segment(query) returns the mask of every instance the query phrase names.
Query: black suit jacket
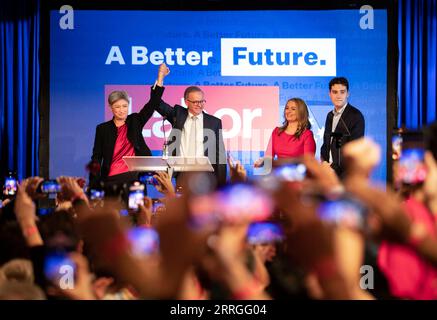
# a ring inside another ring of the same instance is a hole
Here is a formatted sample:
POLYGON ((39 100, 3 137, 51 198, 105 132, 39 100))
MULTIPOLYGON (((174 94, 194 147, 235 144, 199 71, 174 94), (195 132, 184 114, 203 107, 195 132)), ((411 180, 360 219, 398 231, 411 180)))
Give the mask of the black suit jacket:
POLYGON ((334 132, 339 136, 341 136, 339 145, 336 142, 334 137, 331 144, 331 137, 333 117, 334 115, 333 111, 329 112, 326 119, 323 143, 321 150, 321 159, 329 162, 329 152, 331 149, 333 160, 332 167, 340 177, 342 175, 344 168, 341 157, 340 148, 347 143, 364 136, 365 128, 365 121, 361 112, 356 108, 349 104, 348 104, 342 114, 334 132))
MULTIPOLYGON (((142 130, 146 122, 150 119, 154 112, 156 107, 160 103, 162 94, 164 90, 163 87, 156 86, 156 88, 151 90, 150 99, 138 113, 129 114, 126 120, 127 130, 127 138, 134 148, 136 156, 150 156, 151 152, 149 148, 146 144, 142 135, 142 130)), ((96 131, 92 156, 92 160, 100 164, 101 165, 100 176, 90 175, 90 184, 94 183, 101 180, 105 180, 108 176, 112 160, 115 144, 117 137, 117 129, 113 120, 111 120, 100 124, 96 127, 96 131)))
MULTIPOLYGON (((203 112, 204 144, 204 155, 208 157, 212 165, 219 185, 226 183, 226 156, 222 132, 222 122, 218 118, 203 112), (210 129, 207 131, 204 129, 210 129)), ((181 134, 186 120, 188 116, 188 110, 180 105, 176 105, 173 107, 161 100, 161 102, 156 109, 158 112, 170 122, 172 126, 172 130, 168 139, 168 147, 169 153, 173 156, 179 156, 180 154, 181 134)))

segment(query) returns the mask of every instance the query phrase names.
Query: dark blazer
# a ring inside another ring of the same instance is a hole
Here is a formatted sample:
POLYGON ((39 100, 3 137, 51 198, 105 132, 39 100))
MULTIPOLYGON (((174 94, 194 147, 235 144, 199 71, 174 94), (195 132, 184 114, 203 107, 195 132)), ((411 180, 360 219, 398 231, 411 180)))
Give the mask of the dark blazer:
MULTIPOLYGON (((222 122, 218 118, 203 112, 204 144, 204 155, 208 157, 214 169, 218 184, 222 185, 226 183, 226 156, 222 132, 222 122), (204 129, 210 129, 210 136, 204 129), (215 140, 209 139, 207 138, 212 136, 215 140)), ((175 105, 173 108, 162 100, 156 110, 172 124, 172 130, 168 139, 168 152, 173 156, 179 156, 180 154, 181 135, 186 120, 188 116, 188 110, 180 105, 175 105)))
MULTIPOLYGON (((146 122, 150 119, 154 112, 156 107, 160 103, 162 94, 164 90, 163 87, 156 86, 156 88, 151 90, 150 99, 138 113, 129 114, 126 120, 127 130, 127 138, 134 148, 135 154, 137 156, 150 156, 151 152, 149 148, 146 144, 142 135, 142 130, 146 122)), ((112 160, 115 144, 117 137, 117 129, 113 120, 111 120, 100 124, 96 127, 96 131, 92 156, 92 161, 99 163, 101 167, 100 176, 96 176, 90 175, 90 184, 99 180, 104 181, 108 176, 112 160)))
POLYGON ((356 108, 349 104, 348 104, 342 114, 336 127, 335 132, 340 138, 339 144, 335 142, 336 138, 333 138, 331 144, 331 139, 332 123, 334 114, 333 111, 329 112, 326 118, 324 135, 323 144, 321 148, 321 160, 329 162, 329 151, 332 151, 333 162, 331 166, 340 177, 342 175, 344 168, 341 157, 341 152, 339 153, 340 148, 346 143, 364 136, 365 128, 365 121, 361 112, 356 108))

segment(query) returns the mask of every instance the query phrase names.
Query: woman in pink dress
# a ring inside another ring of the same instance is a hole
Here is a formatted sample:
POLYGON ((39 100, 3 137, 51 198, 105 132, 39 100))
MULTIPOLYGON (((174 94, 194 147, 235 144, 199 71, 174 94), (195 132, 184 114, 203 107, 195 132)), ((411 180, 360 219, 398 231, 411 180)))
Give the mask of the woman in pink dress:
MULTIPOLYGON (((311 126, 309 119, 308 109, 306 103, 301 98, 293 98, 288 100, 284 109, 284 122, 282 126, 274 129, 271 136, 265 156, 271 158, 293 158, 302 156, 305 154, 315 155, 316 146, 312 131, 310 130, 311 126)), ((264 163, 264 158, 260 158, 254 164, 254 168, 262 167, 264 163)))

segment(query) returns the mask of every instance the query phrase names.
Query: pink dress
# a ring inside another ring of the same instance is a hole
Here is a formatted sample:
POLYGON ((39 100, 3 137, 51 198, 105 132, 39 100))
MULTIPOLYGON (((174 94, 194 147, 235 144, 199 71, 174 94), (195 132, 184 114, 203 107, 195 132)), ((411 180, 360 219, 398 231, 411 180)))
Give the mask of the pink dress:
POLYGON ((273 157, 277 156, 279 158, 286 158, 299 157, 305 154, 315 154, 316 146, 312 131, 307 128, 303 133, 298 140, 294 135, 287 134, 284 130, 282 133, 279 133, 279 127, 276 127, 273 131, 269 142, 267 150, 265 155, 273 157))
MULTIPOLYGON (((383 242, 379 249, 377 262, 381 270, 387 278, 390 291, 392 295, 400 298, 420 300, 424 300, 437 299, 437 269, 423 258, 412 248, 407 245, 398 244, 387 242, 383 242)), ((434 217, 430 211, 421 203, 413 198, 409 198, 405 202, 407 213, 414 222, 419 222, 425 225, 429 234, 436 238, 436 222, 434 217)))

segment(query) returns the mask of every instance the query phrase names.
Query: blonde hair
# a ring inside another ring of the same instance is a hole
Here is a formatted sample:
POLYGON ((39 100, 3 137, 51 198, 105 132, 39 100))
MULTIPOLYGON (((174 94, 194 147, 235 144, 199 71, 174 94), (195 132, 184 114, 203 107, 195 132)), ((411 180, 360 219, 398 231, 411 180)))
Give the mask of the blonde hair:
POLYGON ((15 281, 24 283, 28 283, 32 284, 34 281, 34 276, 33 267, 31 261, 26 259, 13 259, 3 265, 0 270, 3 276, 4 280, 9 281, 15 281))
POLYGON ((303 99, 297 98, 292 98, 287 101, 285 106, 284 109, 284 120, 283 124, 279 129, 279 134, 280 134, 285 131, 288 125, 288 121, 286 119, 285 115, 285 111, 286 107, 289 102, 293 102, 296 104, 297 108, 297 115, 298 127, 294 135, 296 139, 299 139, 303 132, 307 129, 311 129, 311 125, 309 121, 309 115, 308 108, 306 104, 303 99))

